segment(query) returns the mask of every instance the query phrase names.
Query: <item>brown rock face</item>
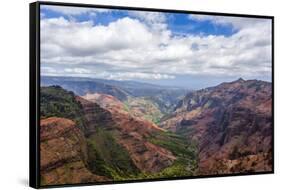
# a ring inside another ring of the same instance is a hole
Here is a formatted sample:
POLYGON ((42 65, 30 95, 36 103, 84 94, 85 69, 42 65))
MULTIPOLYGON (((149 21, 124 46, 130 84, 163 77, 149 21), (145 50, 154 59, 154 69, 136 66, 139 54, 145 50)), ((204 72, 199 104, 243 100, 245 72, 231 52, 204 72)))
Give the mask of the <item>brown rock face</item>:
POLYGON ((223 83, 217 86, 190 93, 178 104, 176 111, 160 124, 163 128, 182 133, 188 137, 197 140, 199 151, 199 173, 204 175, 248 172, 268 171, 272 171, 272 94, 271 83, 254 80, 245 81, 240 79, 230 83, 223 83))
POLYGON ((77 95, 76 99, 79 103, 80 102, 83 108, 85 120, 86 120, 86 124, 85 126, 86 128, 84 132, 86 136, 87 137, 96 132, 96 128, 100 126, 102 126, 106 128, 111 128, 114 124, 111 113, 108 110, 104 109, 96 103, 89 102, 89 101, 85 99, 78 96, 77 95))
POLYGON ((84 96, 81 97, 89 101, 96 103, 100 106, 105 109, 113 109, 120 112, 121 111, 125 109, 123 103, 113 96, 106 94, 96 93, 90 94, 92 93, 88 93, 84 96))
POLYGON ((77 96, 77 100, 81 103, 88 118, 96 118, 98 113, 93 110, 98 110, 103 109, 103 113, 109 116, 105 119, 102 119, 98 121, 89 120, 90 125, 95 129, 89 129, 94 132, 96 127, 101 127, 115 134, 115 137, 118 143, 124 147, 128 152, 134 164, 140 171, 151 172, 157 172, 171 165, 176 158, 171 152, 159 146, 153 144, 148 141, 148 139, 153 133, 162 132, 163 130, 151 122, 144 120, 144 119, 132 117, 129 113, 119 107, 122 107, 122 103, 119 101, 106 95, 105 97, 96 96, 92 96, 88 95, 83 97, 89 99, 87 100, 77 96), (102 98, 107 100, 105 101, 98 101, 102 98))
POLYGON ((55 185, 60 184, 83 183, 92 181, 101 181, 106 180, 106 178, 93 174, 87 169, 86 164, 87 156, 86 143, 83 135, 80 130, 76 127, 74 122, 68 119, 61 118, 55 117, 51 117, 46 119, 41 120, 40 125, 40 154, 41 185, 55 185))
POLYGON ((135 118, 140 118, 151 121, 153 122, 159 118, 160 119, 163 115, 159 109, 154 102, 150 100, 142 97, 136 97, 132 98, 130 97, 123 103, 113 96, 106 94, 96 93, 90 94, 92 93, 89 93, 84 96, 81 97, 83 98, 96 103, 100 105, 102 108, 116 112, 123 113, 128 113, 135 118))
POLYGON ((120 134, 119 143, 123 145, 127 149, 130 154, 132 159, 137 167, 142 171, 149 172, 158 172, 167 167, 171 165, 176 158, 171 152, 159 146, 152 144, 146 139, 155 132, 161 131, 151 123, 147 121, 138 119, 131 117, 127 114, 114 114, 114 119, 117 125, 117 129, 120 134))

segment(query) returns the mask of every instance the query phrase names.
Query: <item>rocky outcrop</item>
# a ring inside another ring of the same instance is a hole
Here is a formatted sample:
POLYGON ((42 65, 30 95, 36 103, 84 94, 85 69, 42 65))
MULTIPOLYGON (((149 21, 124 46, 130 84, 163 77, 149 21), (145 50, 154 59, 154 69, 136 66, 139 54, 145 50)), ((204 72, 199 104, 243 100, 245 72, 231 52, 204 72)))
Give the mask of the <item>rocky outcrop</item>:
POLYGON ((126 101, 122 102, 113 96, 106 94, 104 94, 96 93, 92 94, 89 93, 84 96, 81 97, 90 101, 98 103, 102 108, 109 110, 114 110, 120 113, 120 112, 125 113, 130 113, 130 115, 136 118, 142 118, 151 121, 155 123, 158 123, 160 119, 163 115, 159 108, 158 109, 158 105, 153 102, 148 98, 142 97, 129 97, 126 101))
POLYGON ((84 98, 89 98, 86 100, 78 96, 77 99, 81 103, 88 118, 97 118, 96 115, 97 113, 93 110, 98 110, 99 113, 110 113, 110 116, 104 119, 97 121, 89 120, 89 125, 96 129, 89 129, 94 132, 98 127, 102 127, 102 128, 115 134, 116 141, 125 148, 128 152, 132 160, 135 165, 140 171, 149 172, 158 172, 172 164, 176 158, 170 151, 162 147, 149 142, 148 138, 155 133, 163 132, 163 130, 156 125, 144 119, 138 118, 133 117, 127 112, 122 109, 119 109, 121 105, 119 101, 113 102, 114 98, 109 100, 107 99, 110 97, 104 97, 109 101, 104 101, 100 102, 98 96, 92 95, 94 96, 84 96, 84 98), (107 105, 106 102, 110 102, 107 105), (101 112, 100 109, 104 110, 101 112))
POLYGON ((97 181, 103 181, 107 179, 107 178, 93 174, 87 168, 87 150, 86 141, 80 129, 76 126, 74 122, 68 119, 55 117, 51 117, 46 119, 42 119, 40 122, 40 161, 41 181, 41 185, 53 185, 64 184, 83 183, 97 181))
POLYGON ((117 125, 117 129, 120 133, 120 138, 117 140, 126 148, 135 164, 141 171, 150 172, 155 173, 153 172, 158 172, 167 167, 171 165, 176 158, 170 151, 154 144, 148 141, 148 138, 154 133, 160 132, 160 130, 150 122, 129 116, 128 114, 124 114, 116 114, 113 116, 115 121, 117 125))
POLYGON ((113 109, 120 112, 120 111, 125 110, 125 108, 124 104, 115 97, 107 94, 95 93, 88 93, 84 96, 80 96, 84 99, 93 102, 97 103, 100 106, 105 109, 113 109))
POLYGON ((107 110, 103 108, 96 103, 91 102, 81 97, 77 96, 76 99, 82 106, 82 110, 84 114, 85 124, 85 129, 84 133, 86 136, 87 137, 96 132, 96 130, 99 126, 103 126, 105 128, 111 128, 114 124, 113 117, 112 119, 112 114, 107 110))
POLYGON ((203 175, 247 172, 252 171, 272 171, 272 94, 271 83, 254 80, 247 80, 239 79, 229 83, 223 83, 217 86, 200 90, 189 94, 178 104, 175 111, 161 123, 162 127, 169 130, 184 134, 188 138, 192 138, 198 142, 199 154, 199 173, 203 175))

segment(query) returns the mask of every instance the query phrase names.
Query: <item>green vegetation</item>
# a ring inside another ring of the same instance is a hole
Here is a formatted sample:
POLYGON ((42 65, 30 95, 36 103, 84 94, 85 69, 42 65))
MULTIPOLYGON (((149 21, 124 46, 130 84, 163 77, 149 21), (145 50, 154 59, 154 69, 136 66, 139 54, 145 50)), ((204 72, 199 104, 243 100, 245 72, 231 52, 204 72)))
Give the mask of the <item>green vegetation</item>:
POLYGON ((164 178, 177 177, 190 176, 194 175, 194 172, 192 168, 190 168, 186 165, 180 161, 175 161, 175 163, 169 167, 168 167, 157 173, 151 174, 143 173, 136 177, 136 179, 149 179, 160 178, 164 178))
POLYGON ((177 158, 177 159, 173 164, 173 165, 167 168, 166 168, 156 175, 156 177, 167 177, 184 176, 188 176, 192 175, 195 171, 197 167, 197 146, 195 142, 191 141, 189 141, 185 138, 179 135, 175 134, 171 132, 164 132, 156 134, 148 139, 152 143, 160 146, 171 151, 177 158))
POLYGON ((77 126, 83 129, 84 127, 85 119, 84 121, 83 110, 81 104, 75 100, 75 96, 73 92, 67 91, 62 88, 59 86, 51 86, 49 87, 41 87, 41 92, 40 90, 41 95, 40 98, 40 106, 41 118, 56 117, 61 117, 70 119, 76 122, 77 126))
POLYGON ((192 176, 193 174, 193 168, 190 168, 182 162, 180 161, 175 161, 175 163, 171 166, 166 168, 159 173, 154 176, 157 177, 161 178, 165 177, 175 177, 188 176, 192 176))
POLYGON ((180 136, 172 133, 170 132, 164 132, 157 134, 153 137, 149 139, 150 141, 151 142, 169 150, 176 156, 182 157, 188 159, 192 159, 192 160, 196 158, 196 147, 195 143, 189 142, 183 137, 180 136))
POLYGON ((151 121, 156 124, 159 124, 160 122, 161 117, 162 119, 163 114, 157 104, 156 104, 151 100, 149 98, 143 97, 138 97, 132 98, 132 97, 127 100, 128 101, 123 102, 125 106, 125 111, 132 113, 135 117, 142 117, 147 120, 151 121))
POLYGON ((190 127, 181 127, 177 129, 176 134, 187 137, 190 137, 193 132, 194 132, 194 128, 190 127))
POLYGON ((109 177, 115 180, 127 180, 146 179, 161 178, 170 177, 189 176, 193 175, 197 165, 196 147, 194 143, 189 143, 182 137, 178 135, 168 132, 159 133, 148 139, 152 143, 158 145, 171 151, 178 159, 170 166, 157 173, 148 173, 142 172, 138 170, 132 161, 128 152, 121 145, 117 143, 114 137, 119 136, 112 131, 107 131, 99 126, 96 133, 87 139, 88 147, 88 155, 89 159, 88 164, 91 170, 95 172, 96 174, 109 177))
POLYGON ((117 143, 112 132, 107 131, 101 128, 98 128, 95 134, 87 139, 88 146, 89 166, 91 170, 100 175, 107 176, 115 180, 119 180, 126 179, 131 176, 136 176, 139 172, 139 171, 134 164, 131 159, 129 154, 126 149, 124 149, 121 145, 117 143))
POLYGON ((40 179, 40 183, 41 185, 45 185, 48 184, 43 175, 41 175, 40 179))
POLYGON ((128 107, 130 107, 127 101, 123 102, 124 107, 124 111, 129 112, 130 112, 130 108, 128 107))

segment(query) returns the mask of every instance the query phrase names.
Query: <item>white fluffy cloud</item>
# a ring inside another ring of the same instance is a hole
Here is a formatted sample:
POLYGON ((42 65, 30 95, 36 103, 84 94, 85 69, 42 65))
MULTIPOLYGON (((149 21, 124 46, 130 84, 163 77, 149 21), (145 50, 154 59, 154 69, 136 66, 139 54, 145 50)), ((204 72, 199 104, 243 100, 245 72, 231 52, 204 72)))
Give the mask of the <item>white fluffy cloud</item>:
POLYGON ((113 50, 119 51, 125 49, 135 49, 144 46, 154 40, 153 37, 147 28, 137 20, 134 20, 127 17, 124 18, 111 23, 107 26, 98 25, 94 27, 92 22, 81 22, 69 21, 61 17, 59 18, 47 19, 42 21, 41 28, 41 37, 42 48, 48 52, 47 56, 42 55, 47 58, 62 55, 74 57, 85 56, 90 56, 101 53, 103 54, 113 50))
MULTIPOLYGON (((243 77, 256 77, 270 74, 271 70, 271 21, 262 19, 228 17, 206 16, 192 15, 191 18, 199 21, 209 20, 215 24, 230 25, 236 30, 236 33, 228 37, 211 35, 206 36, 191 34, 184 36, 175 36, 168 28, 165 18, 162 13, 131 12, 131 17, 125 17, 112 22, 105 26, 101 25, 96 25, 92 22, 77 22, 72 20, 68 20, 62 17, 58 18, 43 18, 41 21, 41 61, 44 68, 43 73, 49 75, 59 75, 64 72, 58 68, 66 68, 65 73, 81 76, 91 76, 122 80, 127 79, 171 79, 178 75, 183 75, 185 74, 194 75, 234 76, 243 77), (49 68, 57 68, 55 71, 49 68)), ((70 14, 79 14, 77 10, 70 14)))

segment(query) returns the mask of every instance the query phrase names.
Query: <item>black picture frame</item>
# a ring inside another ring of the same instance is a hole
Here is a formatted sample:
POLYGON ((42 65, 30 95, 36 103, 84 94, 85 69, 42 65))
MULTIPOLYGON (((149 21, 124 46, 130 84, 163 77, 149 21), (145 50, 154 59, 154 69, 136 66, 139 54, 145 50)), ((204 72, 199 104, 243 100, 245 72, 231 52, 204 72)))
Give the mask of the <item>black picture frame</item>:
POLYGON ((29 87, 30 85, 29 94, 29 165, 29 185, 34 188, 47 188, 58 187, 81 186, 89 185, 112 184, 140 182, 162 181, 171 180, 193 179, 198 178, 210 178, 217 177, 238 176, 268 174, 274 174, 274 16, 239 14, 227 13, 182 10, 160 9, 154 8, 130 7, 122 6, 101 5, 73 3, 53 2, 39 1, 29 4, 29 34, 30 44, 29 48, 30 70, 29 87), (151 179, 131 180, 107 182, 97 182, 73 184, 40 186, 40 182, 40 5, 53 5, 78 7, 100 8, 126 10, 134 10, 156 12, 181 13, 195 14, 206 15, 227 16, 237 17, 258 18, 268 19, 271 20, 272 42, 271 50, 272 62, 272 123, 273 127, 272 132, 272 171, 266 172, 262 172, 231 174, 224 174, 183 177, 165 178, 151 179))

